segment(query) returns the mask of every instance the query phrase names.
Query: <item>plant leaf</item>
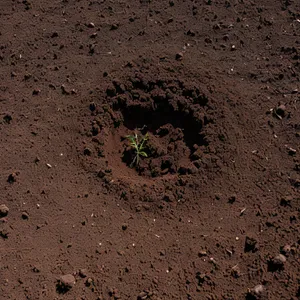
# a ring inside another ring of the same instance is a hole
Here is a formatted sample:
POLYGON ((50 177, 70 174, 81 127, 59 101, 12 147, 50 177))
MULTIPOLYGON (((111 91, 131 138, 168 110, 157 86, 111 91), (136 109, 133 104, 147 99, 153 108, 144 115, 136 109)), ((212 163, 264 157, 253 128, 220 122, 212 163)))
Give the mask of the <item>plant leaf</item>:
POLYGON ((131 135, 127 135, 126 137, 129 141, 130 142, 130 146, 136 149, 137 149, 138 146, 136 141, 135 137, 131 135))
POLYGON ((143 151, 142 151, 138 153, 140 154, 139 155, 144 157, 148 157, 147 153, 143 151))
POLYGON ((146 148, 144 145, 147 140, 148 140, 149 136, 149 135, 147 132, 144 136, 140 136, 136 133, 133 135, 127 135, 126 137, 130 143, 130 146, 135 150, 136 154, 130 166, 133 167, 134 165, 137 166, 139 165, 140 156, 147 157, 148 157, 148 154, 144 151, 142 151, 146 148))

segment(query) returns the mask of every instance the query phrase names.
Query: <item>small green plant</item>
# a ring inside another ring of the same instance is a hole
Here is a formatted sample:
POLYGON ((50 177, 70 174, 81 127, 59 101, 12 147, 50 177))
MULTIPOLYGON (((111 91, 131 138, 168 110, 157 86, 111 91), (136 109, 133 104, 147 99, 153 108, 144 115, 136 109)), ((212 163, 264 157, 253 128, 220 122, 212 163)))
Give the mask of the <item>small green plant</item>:
POLYGON ((140 161, 140 157, 148 157, 147 153, 145 151, 145 144, 149 137, 148 133, 145 133, 147 134, 143 136, 139 136, 136 132, 134 135, 129 135, 125 137, 129 140, 131 146, 135 153, 134 159, 133 160, 130 165, 130 167, 136 166, 137 167, 138 166, 140 161))

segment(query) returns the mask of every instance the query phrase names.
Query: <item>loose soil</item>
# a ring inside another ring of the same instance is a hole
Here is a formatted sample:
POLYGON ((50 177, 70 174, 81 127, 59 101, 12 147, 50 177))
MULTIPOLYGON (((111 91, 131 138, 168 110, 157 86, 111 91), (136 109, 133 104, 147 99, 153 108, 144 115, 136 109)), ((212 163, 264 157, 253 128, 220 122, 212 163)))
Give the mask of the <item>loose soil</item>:
POLYGON ((254 1, 242 0, 220 1, 163 1, 159 0, 123 1, 44 0, 16 1, 2 0, 0 6, 0 140, 1 144, 0 209, 0 299, 161 299, 235 299, 300 299, 300 105, 300 1, 254 1), (131 165, 136 153, 129 144, 128 135, 148 136, 145 146, 146 157, 141 157, 139 165, 131 165))

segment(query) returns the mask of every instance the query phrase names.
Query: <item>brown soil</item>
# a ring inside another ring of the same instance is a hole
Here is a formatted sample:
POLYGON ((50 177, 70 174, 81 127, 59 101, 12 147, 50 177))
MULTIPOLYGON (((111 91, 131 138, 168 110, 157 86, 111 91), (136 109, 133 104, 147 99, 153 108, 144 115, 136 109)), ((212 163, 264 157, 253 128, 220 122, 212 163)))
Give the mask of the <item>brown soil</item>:
POLYGON ((0 299, 7 299, 217 299, 300 299, 300 105, 300 1, 248 0, 215 1, 143 0, 139 1, 27 0, 2 0, 0 6, 0 137, 1 145, 0 256, 0 299), (127 136, 136 134, 140 137, 149 135, 144 147, 147 157, 141 156, 139 164, 131 166, 136 153, 130 146, 127 136))

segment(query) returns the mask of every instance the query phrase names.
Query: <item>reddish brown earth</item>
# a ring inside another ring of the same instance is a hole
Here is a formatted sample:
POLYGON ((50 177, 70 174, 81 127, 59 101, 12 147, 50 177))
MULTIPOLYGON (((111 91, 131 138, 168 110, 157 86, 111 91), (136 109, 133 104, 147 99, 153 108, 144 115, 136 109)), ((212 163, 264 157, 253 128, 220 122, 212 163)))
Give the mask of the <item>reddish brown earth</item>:
POLYGON ((295 0, 167 1, 149 1, 2 0, 0 4, 0 130, 1 151, 0 202, 0 299, 7 299, 212 299, 284 299, 300 299, 300 81, 300 2, 295 0), (148 133, 149 138, 145 145, 148 158, 142 157, 138 168, 129 168, 135 153, 130 147, 126 136, 136 133, 140 135, 148 133))

